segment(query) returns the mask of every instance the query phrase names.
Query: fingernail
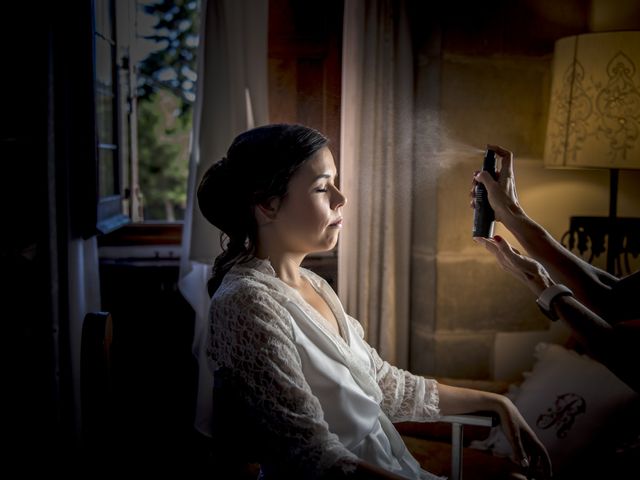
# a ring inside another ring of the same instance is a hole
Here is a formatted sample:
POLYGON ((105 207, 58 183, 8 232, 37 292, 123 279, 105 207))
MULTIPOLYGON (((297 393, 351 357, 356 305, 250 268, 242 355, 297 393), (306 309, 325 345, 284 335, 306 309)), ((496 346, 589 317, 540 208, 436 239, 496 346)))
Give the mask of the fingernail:
POLYGON ((501 236, 497 235, 496 235, 493 237, 495 241, 499 243, 503 240, 501 236))

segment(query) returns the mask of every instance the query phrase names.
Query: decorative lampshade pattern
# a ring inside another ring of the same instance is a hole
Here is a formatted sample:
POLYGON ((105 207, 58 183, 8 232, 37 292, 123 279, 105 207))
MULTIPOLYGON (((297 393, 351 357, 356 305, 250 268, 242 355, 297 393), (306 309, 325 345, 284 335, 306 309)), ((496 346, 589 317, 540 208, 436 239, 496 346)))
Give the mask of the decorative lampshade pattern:
POLYGON ((563 38, 556 42, 554 56, 552 86, 544 156, 545 167, 575 168, 640 169, 640 30, 586 34, 563 38))

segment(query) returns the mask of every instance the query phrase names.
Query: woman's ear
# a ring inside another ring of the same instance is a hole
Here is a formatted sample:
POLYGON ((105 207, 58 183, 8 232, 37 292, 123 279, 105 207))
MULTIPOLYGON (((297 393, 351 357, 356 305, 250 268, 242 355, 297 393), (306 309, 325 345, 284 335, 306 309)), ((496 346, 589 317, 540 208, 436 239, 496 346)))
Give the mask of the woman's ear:
POLYGON ((257 217, 259 225, 272 222, 275 218, 279 209, 280 205, 280 198, 274 197, 266 201, 256 205, 255 208, 256 217, 257 217))

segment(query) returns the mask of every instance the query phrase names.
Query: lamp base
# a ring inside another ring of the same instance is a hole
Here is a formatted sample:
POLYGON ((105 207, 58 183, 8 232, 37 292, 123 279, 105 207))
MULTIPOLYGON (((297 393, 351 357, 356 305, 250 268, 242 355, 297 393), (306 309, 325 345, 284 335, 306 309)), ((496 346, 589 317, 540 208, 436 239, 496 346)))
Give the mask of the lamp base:
POLYGON ((570 228, 563 236, 561 242, 565 247, 571 251, 577 250, 581 256, 590 263, 606 251, 607 255, 607 271, 613 275, 620 276, 631 273, 630 257, 637 258, 640 253, 640 218, 633 218, 587 217, 570 217, 570 228))

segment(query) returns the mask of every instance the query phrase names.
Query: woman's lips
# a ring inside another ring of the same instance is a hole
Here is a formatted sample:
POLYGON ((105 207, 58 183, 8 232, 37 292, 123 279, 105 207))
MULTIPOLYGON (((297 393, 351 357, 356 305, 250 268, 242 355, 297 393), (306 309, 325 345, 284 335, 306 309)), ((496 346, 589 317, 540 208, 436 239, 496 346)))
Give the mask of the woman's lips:
POLYGON ((341 218, 336 221, 330 224, 329 226, 332 227, 342 227, 343 221, 343 219, 341 218))

